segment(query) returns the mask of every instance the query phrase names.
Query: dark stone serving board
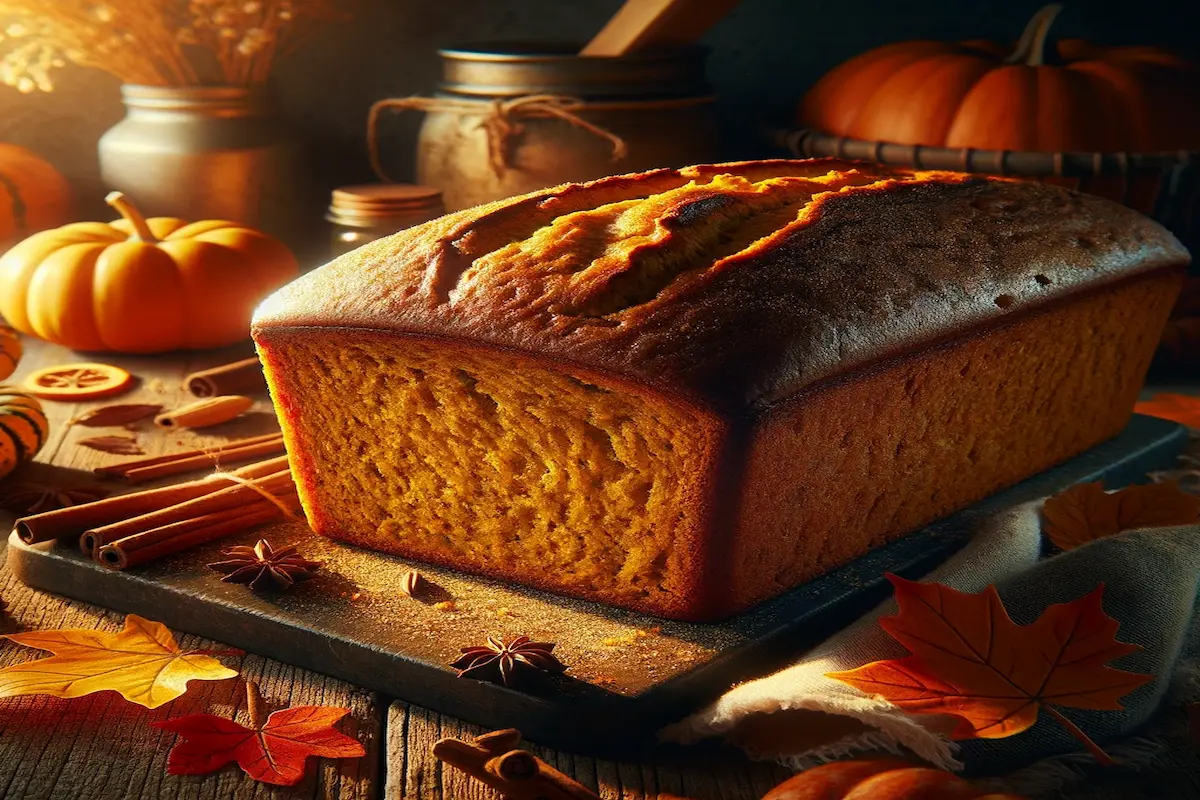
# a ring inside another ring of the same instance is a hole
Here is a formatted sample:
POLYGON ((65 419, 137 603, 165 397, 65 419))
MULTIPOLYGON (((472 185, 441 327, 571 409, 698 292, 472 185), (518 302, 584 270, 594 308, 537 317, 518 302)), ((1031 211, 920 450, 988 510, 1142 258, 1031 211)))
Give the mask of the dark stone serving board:
POLYGON ((735 618, 713 624, 678 623, 560 597, 366 551, 318 537, 301 524, 287 521, 125 572, 110 572, 85 559, 72 542, 24 546, 14 534, 9 541, 9 562, 19 579, 33 587, 159 620, 167 625, 322 673, 488 727, 518 727, 531 739, 559 747, 613 755, 641 750, 653 743, 655 731, 711 700, 734 683, 768 673, 887 597, 886 571, 918 578, 959 547, 976 518, 1084 481, 1104 479, 1110 488, 1145 481, 1146 471, 1172 467, 1187 443, 1187 430, 1173 423, 1137 415, 1122 434, 1078 457, 735 618), (522 634, 559 643, 555 651, 570 668, 567 674, 518 690, 458 677, 448 665, 462 646, 482 643, 488 634, 510 637, 522 634), (226 546, 251 542, 266 535, 277 545, 296 542, 304 554, 325 563, 318 577, 284 594, 256 595, 243 586, 223 583, 206 566, 226 546), (417 567, 431 585, 420 599, 405 598, 397 589, 401 574, 417 567))

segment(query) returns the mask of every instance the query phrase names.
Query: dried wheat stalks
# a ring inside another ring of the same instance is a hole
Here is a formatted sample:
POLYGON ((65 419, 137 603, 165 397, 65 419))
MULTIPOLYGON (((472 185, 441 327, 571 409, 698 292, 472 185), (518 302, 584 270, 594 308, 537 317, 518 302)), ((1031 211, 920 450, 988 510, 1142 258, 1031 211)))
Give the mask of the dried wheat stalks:
POLYGON ((0 81, 24 92, 53 90, 53 70, 70 61, 83 66, 101 69, 118 77, 123 83, 166 86, 213 84, 245 85, 265 82, 277 57, 314 29, 297 25, 341 18, 332 0, 91 0, 0 0, 0 81))

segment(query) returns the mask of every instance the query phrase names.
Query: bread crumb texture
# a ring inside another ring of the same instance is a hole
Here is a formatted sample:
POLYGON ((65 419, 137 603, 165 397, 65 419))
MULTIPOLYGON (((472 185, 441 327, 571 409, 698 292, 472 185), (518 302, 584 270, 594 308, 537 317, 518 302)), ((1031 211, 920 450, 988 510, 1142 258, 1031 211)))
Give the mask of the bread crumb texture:
POLYGON ((708 469, 716 457, 702 415, 658 399, 539 367, 513 355, 423 342, 332 331, 295 337, 271 356, 278 396, 335 398, 328 403, 305 403, 299 413, 286 415, 305 507, 319 532, 373 548, 623 605, 681 609, 693 600, 699 530, 705 521, 708 469))

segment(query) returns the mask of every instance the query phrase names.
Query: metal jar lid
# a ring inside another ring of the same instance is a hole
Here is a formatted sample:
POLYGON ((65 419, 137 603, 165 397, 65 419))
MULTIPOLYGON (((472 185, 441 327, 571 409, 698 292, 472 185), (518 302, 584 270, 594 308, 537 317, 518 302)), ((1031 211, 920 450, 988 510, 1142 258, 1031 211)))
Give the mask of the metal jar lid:
POLYGON ((342 187, 333 190, 327 218, 331 221, 346 225, 367 226, 389 221, 412 224, 433 219, 446 213, 441 191, 434 187, 410 184, 367 184, 342 187))
POLYGON ((706 48, 698 46, 657 50, 616 57, 585 57, 577 55, 583 44, 567 43, 480 43, 438 50, 443 66, 442 92, 458 95, 485 97, 511 97, 541 94, 563 95, 582 98, 678 97, 710 94, 712 90, 705 77, 706 48))

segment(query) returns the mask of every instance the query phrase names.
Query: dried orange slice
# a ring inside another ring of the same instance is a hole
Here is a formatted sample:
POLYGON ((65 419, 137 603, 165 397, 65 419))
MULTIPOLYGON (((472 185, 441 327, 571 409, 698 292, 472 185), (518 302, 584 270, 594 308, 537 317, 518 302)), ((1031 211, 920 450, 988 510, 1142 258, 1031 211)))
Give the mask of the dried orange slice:
POLYGON ((126 371, 112 365, 97 363, 75 363, 44 368, 29 375, 25 380, 24 384, 29 393, 43 399, 67 401, 96 399, 122 393, 133 387, 133 376, 126 371))

